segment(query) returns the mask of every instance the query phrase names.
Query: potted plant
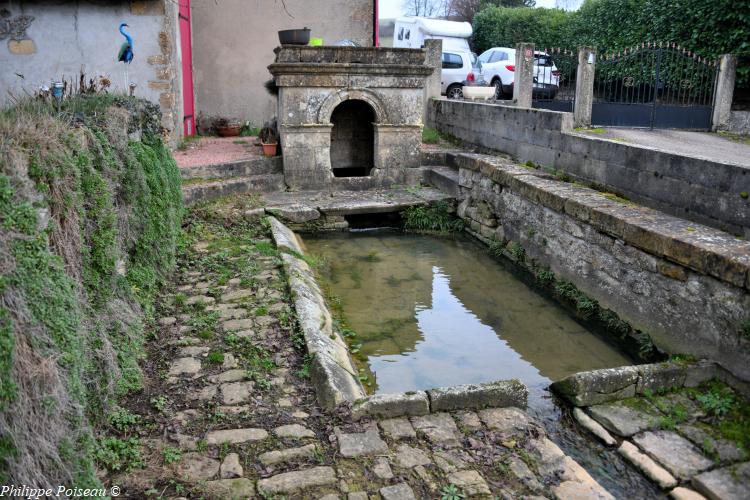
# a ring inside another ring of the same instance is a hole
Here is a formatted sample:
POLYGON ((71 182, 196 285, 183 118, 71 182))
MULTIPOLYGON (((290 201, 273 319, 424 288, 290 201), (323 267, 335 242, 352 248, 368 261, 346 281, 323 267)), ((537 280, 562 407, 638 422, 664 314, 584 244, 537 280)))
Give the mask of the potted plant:
POLYGON ((272 157, 277 155, 279 137, 275 122, 274 121, 269 124, 268 122, 261 130, 259 136, 263 150, 263 154, 268 157, 272 157))
POLYGON ((234 137, 239 136, 242 125, 240 122, 224 118, 220 118, 215 121, 214 126, 216 129, 219 136, 224 137, 234 137))

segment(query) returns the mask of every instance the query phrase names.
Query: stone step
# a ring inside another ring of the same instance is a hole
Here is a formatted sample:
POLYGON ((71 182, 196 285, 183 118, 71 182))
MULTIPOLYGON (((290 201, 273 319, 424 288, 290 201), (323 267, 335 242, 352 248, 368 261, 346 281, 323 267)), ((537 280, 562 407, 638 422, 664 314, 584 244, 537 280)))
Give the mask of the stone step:
POLYGON ((183 179, 221 179, 235 177, 243 177, 267 174, 278 174, 282 173, 282 159, 280 156, 271 158, 261 157, 216 164, 186 167, 180 169, 181 175, 183 179))
POLYGON ((225 196, 237 194, 265 193, 285 190, 283 174, 266 174, 243 177, 238 177, 225 180, 215 181, 184 186, 182 190, 184 203, 190 205, 198 202, 209 201, 225 196))
POLYGON ((422 166, 435 165, 448 165, 451 158, 451 156, 464 151, 459 149, 451 150, 453 149, 433 148, 425 148, 420 151, 420 163, 422 166))
POLYGON ((432 186, 453 197, 458 197, 459 191, 459 176, 457 168, 448 166, 425 166, 427 171, 426 180, 432 186))

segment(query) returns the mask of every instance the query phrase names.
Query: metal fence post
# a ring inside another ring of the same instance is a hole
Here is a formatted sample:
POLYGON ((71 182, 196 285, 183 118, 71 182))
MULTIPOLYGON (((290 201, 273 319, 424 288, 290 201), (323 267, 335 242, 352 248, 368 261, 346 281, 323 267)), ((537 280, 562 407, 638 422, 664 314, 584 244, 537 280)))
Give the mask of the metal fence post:
POLYGON ((513 104, 516 106, 530 108, 532 107, 533 79, 534 77, 534 43, 518 43, 516 46, 516 55, 513 92, 513 104))
POLYGON ((594 48, 590 47, 581 47, 578 51, 578 62, 574 106, 574 127, 590 127, 592 122, 592 112, 594 96, 595 67, 596 63, 596 52, 594 48))
POLYGON ((719 66, 719 70, 714 98, 714 105, 712 117, 712 130, 716 131, 726 126, 730 118, 735 82, 737 64, 737 60, 736 56, 729 54, 721 55, 719 66))

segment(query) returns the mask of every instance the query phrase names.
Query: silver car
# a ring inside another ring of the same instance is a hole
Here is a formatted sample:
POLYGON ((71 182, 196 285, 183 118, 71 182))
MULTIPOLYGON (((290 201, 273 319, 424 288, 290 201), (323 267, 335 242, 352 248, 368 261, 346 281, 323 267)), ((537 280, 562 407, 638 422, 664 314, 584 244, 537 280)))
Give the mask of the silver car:
POLYGON ((475 82, 480 75, 477 75, 476 56, 472 53, 467 51, 449 50, 442 53, 441 88, 441 94, 446 96, 450 99, 463 97, 462 87, 468 82, 470 83, 475 82))

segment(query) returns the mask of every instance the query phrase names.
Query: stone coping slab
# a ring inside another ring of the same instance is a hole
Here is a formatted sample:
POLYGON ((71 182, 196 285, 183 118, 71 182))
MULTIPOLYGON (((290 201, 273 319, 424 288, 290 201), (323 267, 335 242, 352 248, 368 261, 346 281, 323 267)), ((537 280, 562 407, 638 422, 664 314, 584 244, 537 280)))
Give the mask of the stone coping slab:
POLYGON ((735 237, 728 233, 683 219, 678 218, 650 208, 623 203, 606 198, 604 194, 592 189, 546 178, 516 165, 505 159, 483 154, 445 152, 447 162, 463 169, 480 172, 497 184, 507 187, 533 201, 556 211, 567 214, 652 255, 664 258, 705 275, 711 276, 740 288, 750 289, 750 242, 735 237))
POLYGON ((360 191, 337 191, 332 193, 328 191, 275 192, 263 194, 263 200, 266 206, 266 212, 273 216, 278 215, 295 222, 293 213, 308 214, 318 213, 317 217, 310 215, 305 222, 315 220, 322 215, 331 216, 378 213, 398 212, 415 205, 423 205, 437 201, 454 199, 450 196, 430 187, 423 187, 416 189, 407 190, 401 188, 368 190, 364 192, 360 191))
POLYGON ((378 47, 318 46, 283 45, 276 49, 276 63, 294 63, 298 62, 317 63, 363 64, 412 65, 424 64, 427 53, 425 49, 390 48, 378 47))
POLYGON ((728 379, 729 375, 715 363, 701 360, 696 362, 666 362, 587 371, 576 373, 551 384, 549 388, 575 406, 584 407, 626 399, 645 392, 678 387, 696 387, 701 383, 718 376, 727 379, 727 383, 744 393, 733 381, 728 379))
POLYGON ((303 251, 294 233, 273 217, 269 217, 272 235, 278 247, 282 252, 282 262, 290 288, 300 328, 303 334, 308 352, 312 358, 310 374, 317 393, 318 400, 323 407, 332 408, 348 401, 354 401, 365 396, 365 392, 356 375, 357 373, 345 342, 333 328, 331 315, 327 308, 323 294, 316 281, 312 270, 302 258, 303 251))
POLYGON ((367 417, 384 418, 392 418, 402 416, 421 416, 433 413, 465 409, 504 408, 509 407, 526 408, 529 390, 519 380, 510 380, 496 381, 479 384, 470 384, 431 389, 424 391, 412 391, 401 393, 371 395, 354 403, 352 414, 352 419, 357 420, 367 417))
POLYGON ((356 420, 366 417, 392 418, 402 416, 422 416, 432 413, 463 409, 480 409, 490 407, 527 407, 528 388, 518 380, 497 381, 480 384, 470 384, 393 394, 379 394, 367 396, 357 377, 357 372, 346 343, 334 329, 331 315, 313 272, 303 259, 304 250, 295 233, 274 217, 269 217, 272 236, 282 254, 282 261, 291 291, 298 320, 309 353, 312 357, 311 378, 315 386, 319 402, 326 408, 333 408, 343 403, 353 403, 352 418, 356 420))

